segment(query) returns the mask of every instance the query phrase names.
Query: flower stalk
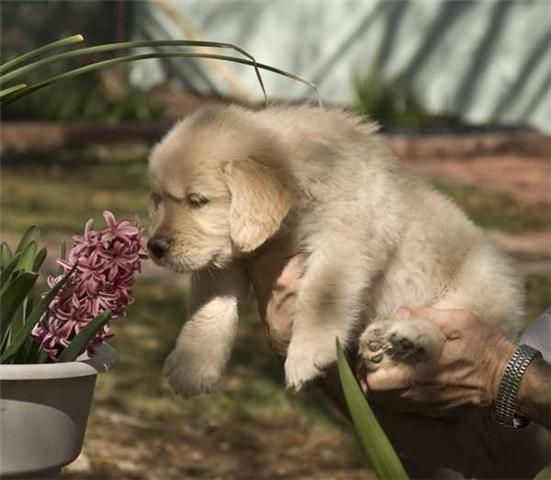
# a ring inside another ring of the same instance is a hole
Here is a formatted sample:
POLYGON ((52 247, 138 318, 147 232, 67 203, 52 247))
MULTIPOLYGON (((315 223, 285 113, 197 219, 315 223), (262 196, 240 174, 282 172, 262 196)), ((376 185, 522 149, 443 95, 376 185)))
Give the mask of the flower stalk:
MULTIPOLYGON (((56 261, 62 269, 62 274, 48 277, 48 285, 52 288, 65 277, 68 272, 75 271, 70 279, 51 302, 46 313, 32 331, 32 337, 38 342, 52 361, 56 361, 64 349, 70 346, 73 339, 97 317, 103 315, 102 322, 98 323, 98 328, 83 347, 92 355, 97 346, 103 343, 111 336, 109 320, 124 316, 126 308, 133 300, 131 292, 135 274, 141 270, 141 261, 147 257, 145 247, 138 228, 126 220, 117 221, 111 212, 105 211, 103 215, 107 225, 102 231, 92 229, 93 219, 87 222, 83 235, 75 235, 67 259, 60 258, 56 261)), ((83 353, 77 350, 76 354, 83 353)))
POLYGON ((42 295, 38 302, 33 302, 35 284, 39 276, 39 270, 46 257, 46 249, 37 250, 40 234, 38 227, 27 229, 14 254, 4 242, 0 248, 0 363, 41 363, 45 361, 72 361, 85 351, 92 355, 97 347, 111 337, 110 321, 124 316, 128 305, 133 301, 131 290, 135 275, 141 270, 141 263, 147 256, 140 228, 126 220, 117 221, 111 212, 107 211, 103 213, 106 223, 105 228, 99 231, 92 228, 92 219, 87 222, 83 235, 74 235, 72 247, 66 258, 62 248, 62 257, 56 260, 61 269, 58 274, 48 277, 47 282, 50 289, 42 295))

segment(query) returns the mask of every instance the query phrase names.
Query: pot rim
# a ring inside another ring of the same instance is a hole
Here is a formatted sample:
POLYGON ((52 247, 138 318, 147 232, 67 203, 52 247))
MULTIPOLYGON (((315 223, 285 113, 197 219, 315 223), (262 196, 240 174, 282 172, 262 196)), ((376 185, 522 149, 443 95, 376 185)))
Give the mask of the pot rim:
POLYGON ((85 353, 81 355, 77 361, 70 362, 43 364, 14 364, 0 365, 0 380, 39 380, 56 379, 80 377, 95 375, 111 370, 117 364, 117 354, 113 347, 106 342, 97 348, 95 354, 90 357, 85 353))

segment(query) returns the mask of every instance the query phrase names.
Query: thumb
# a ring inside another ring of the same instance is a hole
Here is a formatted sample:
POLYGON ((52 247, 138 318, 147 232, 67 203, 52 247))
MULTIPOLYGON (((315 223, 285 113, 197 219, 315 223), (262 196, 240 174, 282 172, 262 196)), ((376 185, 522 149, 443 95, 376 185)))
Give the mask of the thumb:
POLYGON ((383 391, 407 388, 411 385, 414 374, 414 370, 412 367, 405 365, 397 365, 389 368, 379 369, 373 372, 368 372, 364 381, 368 391, 383 391))

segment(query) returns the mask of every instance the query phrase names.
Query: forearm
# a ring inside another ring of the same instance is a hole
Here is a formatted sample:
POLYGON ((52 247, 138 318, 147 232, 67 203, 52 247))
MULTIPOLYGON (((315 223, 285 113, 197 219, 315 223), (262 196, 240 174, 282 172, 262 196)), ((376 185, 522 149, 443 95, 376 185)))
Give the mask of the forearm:
POLYGON ((519 413, 526 417, 532 421, 540 424, 551 430, 551 366, 540 358, 535 358, 528 368, 522 380, 519 391, 519 413))

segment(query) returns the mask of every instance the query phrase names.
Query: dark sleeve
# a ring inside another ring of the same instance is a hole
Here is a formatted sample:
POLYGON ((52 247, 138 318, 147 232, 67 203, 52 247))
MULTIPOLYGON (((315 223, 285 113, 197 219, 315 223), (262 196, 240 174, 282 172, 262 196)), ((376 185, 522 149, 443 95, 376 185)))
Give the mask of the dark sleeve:
POLYGON ((546 362, 551 364, 551 306, 539 317, 528 326, 521 336, 519 343, 528 345, 540 351, 542 354, 546 362))

